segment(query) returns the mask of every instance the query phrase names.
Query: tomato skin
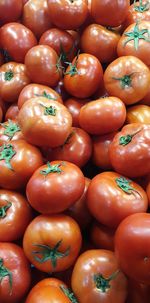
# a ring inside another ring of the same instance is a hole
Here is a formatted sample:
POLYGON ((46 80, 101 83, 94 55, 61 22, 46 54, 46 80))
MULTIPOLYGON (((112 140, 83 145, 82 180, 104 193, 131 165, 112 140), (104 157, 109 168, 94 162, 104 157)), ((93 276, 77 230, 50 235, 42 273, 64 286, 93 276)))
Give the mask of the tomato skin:
POLYGON ((149 161, 150 157, 150 152, 149 148, 150 140, 150 125, 146 124, 134 123, 133 124, 129 124, 123 127, 121 131, 115 136, 111 144, 109 152, 110 158, 111 163, 115 171, 123 175, 131 178, 136 177, 144 176, 150 173, 150 165, 149 161), (127 139, 127 144, 122 142, 127 139), (126 136, 131 136, 131 138, 126 136))
POLYGON ((146 192, 148 197, 149 205, 150 207, 150 180, 146 188, 146 192))
MULTIPOLYGON (((11 148, 14 153, 15 153, 12 157, 9 162, 9 167, 5 160, 0 160, 0 187, 12 190, 19 189, 23 188, 25 186, 29 179, 37 168, 41 166, 43 162, 42 156, 40 152, 36 147, 29 144, 25 141, 23 140, 19 140, 15 141, 12 141, 6 145, 8 149, 11 143, 11 148)), ((0 147, 1 158, 2 156, 2 152, 4 149, 4 145, 0 147)))
POLYGON ((7 0, 3 1, 0 1, 0 25, 6 23, 16 21, 18 20, 22 13, 22 11, 23 5, 22 0, 7 0))
POLYGON ((79 253, 81 246, 82 238, 79 226, 78 225, 75 220, 68 216, 62 215, 44 216, 42 215, 35 218, 28 226, 25 232, 23 240, 23 248, 25 253, 27 257, 34 266, 40 270, 47 273, 52 272, 57 272, 62 271, 68 268, 73 265, 79 253), (50 258, 46 261, 40 262, 34 257, 36 256, 42 258, 42 254, 34 254, 34 250, 41 251, 39 247, 36 247, 36 245, 48 245, 52 250, 59 241, 61 242, 58 247, 57 251, 63 253, 68 250, 67 254, 61 257, 56 257, 56 263, 54 264, 50 258))
POLYGON ((58 165, 60 172, 57 170, 53 172, 53 170, 44 174, 43 171, 48 170, 48 165, 44 165, 42 166, 34 172, 27 185, 26 192, 28 200, 32 207, 41 213, 46 214, 53 214, 61 212, 65 210, 75 203, 79 199, 83 193, 85 185, 85 179, 83 174, 81 170, 77 166, 72 163, 65 161, 52 161, 50 164, 52 169, 54 165, 58 165))
POLYGON ((90 232, 90 239, 95 246, 96 248, 109 250, 114 251, 114 241, 115 229, 109 228, 108 227, 101 224, 96 221, 94 221, 91 227, 90 232))
POLYGON ((4 144, 4 143, 8 143, 9 141, 9 143, 14 140, 18 140, 23 139, 23 135, 21 131, 17 122, 15 121, 13 121, 9 119, 9 121, 5 121, 4 123, 1 123, 0 128, 0 146, 4 144), (16 127, 16 131, 11 131, 13 129, 15 129, 16 127), (10 130, 9 129, 10 127, 10 130))
POLYGON ((150 88, 149 86, 149 90, 147 94, 140 102, 140 104, 142 104, 150 106, 150 88))
POLYGON ((64 84, 63 79, 60 79, 58 83, 54 88, 54 89, 61 97, 64 102, 69 96, 69 95, 66 91, 64 87, 64 84))
POLYGON ((19 23, 13 22, 6 24, 0 28, 0 39, 1 47, 6 50, 12 59, 16 62, 20 63, 24 63, 24 59, 26 54, 30 48, 31 48, 37 44, 37 41, 34 35, 28 28, 23 25, 19 23))
POLYGON ((10 106, 9 107, 6 112, 5 117, 5 121, 8 121, 9 119, 12 120, 16 120, 18 117, 19 112, 18 105, 15 103, 14 103, 10 106))
POLYGON ((89 303, 93 302, 97 303, 102 302, 108 303, 111 302, 124 303, 127 295, 127 282, 126 278, 123 273, 119 271, 115 278, 110 281, 110 287, 104 293, 99 285, 99 289, 98 289, 94 280, 94 275, 101 275, 105 278, 108 278, 118 270, 118 264, 116 259, 114 253, 108 250, 102 250, 99 249, 95 250, 89 250, 84 253, 80 255, 76 262, 73 272, 72 277, 72 288, 76 296, 80 303, 89 303))
POLYGON ((134 4, 130 5, 125 22, 126 27, 131 24, 138 21, 150 21, 150 10, 149 3, 146 1, 148 0, 142 0, 142 5, 148 4, 145 8, 143 11, 141 8, 141 11, 135 8, 140 6, 140 2, 138 1, 134 4))
POLYGON ((30 99, 38 96, 47 97, 49 99, 51 99, 60 103, 63 103, 61 96, 51 88, 47 86, 31 83, 33 84, 26 85, 22 90, 19 96, 18 101, 18 108, 20 109, 25 102, 30 99))
POLYGON ((98 59, 94 56, 89 54, 83 53, 73 59, 72 64, 68 66, 64 78, 64 84, 65 88, 69 94, 75 97, 80 98, 87 98, 94 94, 103 80, 103 72, 101 64, 98 59), (72 75, 72 66, 75 66, 76 70, 72 75))
POLYGON ((136 105, 134 106, 133 106, 128 109, 127 110, 127 116, 126 121, 127 125, 129 123, 138 123, 149 124, 150 122, 150 107, 147 105, 136 105))
POLYGON ((131 279, 129 279, 129 291, 127 301, 127 303, 149 303, 150 293, 150 286, 145 284, 139 283, 131 279))
POLYGON ((39 146, 47 146, 52 148, 63 145, 65 141, 68 137, 71 131, 72 119, 71 115, 67 109, 64 105, 57 102, 58 101, 53 101, 43 97, 37 97, 28 100, 24 104, 19 111, 18 120, 20 126, 23 134, 26 140, 30 143, 39 146), (52 114, 50 109, 54 110, 52 114), (36 123, 38 118, 38 124, 36 123))
POLYGON ((106 89, 109 94, 117 97, 121 99, 126 105, 133 104, 141 100, 147 94, 149 90, 150 78, 150 72, 148 67, 139 59, 133 56, 123 56, 118 58, 108 65, 107 69, 105 70, 104 77, 104 82, 106 89))
POLYGON ((0 123, 2 120, 3 116, 3 112, 1 106, 0 107, 0 123))
POLYGON ((10 103, 17 101, 19 95, 21 91, 24 87, 30 83, 30 80, 27 74, 27 70, 25 65, 23 64, 12 62, 8 62, 10 63, 6 63, 0 67, 0 95, 3 100, 7 102, 12 102, 10 103))
POLYGON ((79 118, 80 127, 82 128, 90 134, 97 135, 103 135, 117 130, 123 125, 126 118, 126 109, 124 103, 119 99, 115 97, 103 97, 105 98, 100 98, 100 99, 89 102, 82 107, 80 111, 79 118), (107 112, 106 110, 107 107, 107 112))
POLYGON ((64 102, 64 104, 68 109, 72 116, 72 126, 76 127, 80 127, 79 120, 79 115, 81 107, 86 104, 89 100, 90 99, 78 99, 73 97, 68 99, 64 102))
POLYGON ((18 245, 11 243, 2 243, 1 241, 0 246, 0 257, 3 261, 3 265, 11 272, 12 276, 12 292, 10 291, 10 287, 8 277, 2 277, 1 283, 0 286, 0 299, 1 303, 19 303, 21 299, 22 299, 29 289, 31 282, 31 275, 29 265, 22 248, 21 249, 18 245))
POLYGON ((150 213, 140 213, 138 214, 134 214, 124 219, 119 226, 116 232, 115 237, 115 253, 118 260, 121 268, 127 276, 136 281, 142 283, 150 285, 150 264, 149 260, 150 256, 150 239, 149 235, 150 231, 150 213))

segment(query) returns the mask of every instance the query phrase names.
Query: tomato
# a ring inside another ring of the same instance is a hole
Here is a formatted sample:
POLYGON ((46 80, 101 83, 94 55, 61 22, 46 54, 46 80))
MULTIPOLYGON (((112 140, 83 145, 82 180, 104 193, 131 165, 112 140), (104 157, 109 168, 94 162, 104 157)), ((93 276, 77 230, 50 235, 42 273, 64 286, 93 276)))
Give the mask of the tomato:
POLYGON ((119 41, 117 48, 118 56, 127 56, 131 55, 137 57, 143 61, 146 65, 150 66, 149 50, 150 44, 149 34, 150 28, 150 22, 146 21, 142 21, 139 23, 138 21, 138 24, 134 23, 127 27, 119 41))
POLYGON ((18 23, 12 22, 13 23, 8 23, 4 25, 4 26, 0 28, 0 43, 2 48, 7 51, 9 55, 15 62, 24 63, 24 59, 26 54, 30 48, 31 48, 37 44, 37 41, 34 35, 28 28, 23 25, 18 23))
POLYGON ((43 33, 51 27, 51 23, 48 12, 48 8, 47 1, 45 0, 30 0, 24 5, 22 19, 22 23, 34 33, 37 38, 40 38, 43 33))
POLYGON ((149 1, 145 0, 139 0, 130 6, 129 8, 125 22, 126 26, 127 25, 131 24, 140 20, 141 21, 150 21, 150 10, 149 1))
POLYGON ((150 179, 149 182, 146 188, 146 190, 149 202, 149 207, 150 205, 150 179))
POLYGON ((43 163, 42 156, 40 152, 36 147, 29 144, 26 141, 22 140, 18 140, 16 141, 12 141, 10 142, 12 143, 4 144, 0 147, 0 187, 8 189, 19 189, 25 186, 29 179, 36 169, 42 165, 43 163))
POLYGON ((83 129, 79 128, 72 128, 70 133, 68 137, 62 146, 54 148, 55 149, 48 149, 46 152, 46 158, 48 161, 57 160, 61 160, 68 161, 75 164, 80 167, 82 167, 87 163, 91 156, 92 152, 92 142, 90 137, 83 129))
POLYGON ((9 109, 10 104, 6 102, 0 98, 0 106, 2 110, 4 116, 6 114, 8 107, 9 109))
POLYGON ((39 45, 30 49, 27 53, 25 59, 25 63, 29 76, 33 82, 45 85, 52 86, 52 87, 56 86, 61 77, 61 66, 59 62, 59 59, 55 50, 50 47, 46 45, 39 45))
POLYGON ((111 144, 113 139, 116 134, 116 132, 114 132, 101 136, 96 136, 92 138, 93 147, 93 151, 92 158, 94 164, 100 168, 104 170, 108 170, 112 168, 112 166, 109 157, 109 150, 110 144, 111 144))
POLYGON ((18 99, 18 108, 20 109, 25 102, 30 99, 38 96, 40 97, 44 97, 50 100, 56 101, 60 103, 63 103, 61 96, 51 88, 50 87, 38 84, 32 84, 26 85, 21 92, 18 99))
POLYGON ((61 97, 64 102, 69 96, 69 95, 66 91, 64 87, 64 84, 63 79, 60 79, 58 83, 54 88, 54 89, 61 97))
POLYGON ((62 145, 64 143, 71 131, 72 119, 71 115, 65 106, 61 104, 56 101, 53 101, 43 97, 38 97, 27 100, 24 104, 20 110, 18 117, 18 121, 25 139, 30 143, 34 145, 42 146, 55 147, 62 145), (37 122, 38 119, 38 124, 37 122))
POLYGON ((80 127, 79 122, 79 115, 81 107, 86 104, 89 100, 87 99, 78 99, 73 97, 68 99, 64 102, 64 104, 68 109, 72 116, 72 125, 75 127, 80 127))
POLYGON ((5 122, 0 124, 0 146, 13 140, 16 140, 23 139, 23 135, 19 126, 17 122, 15 121, 9 120, 5 122))
POLYGON ((75 261, 80 251, 82 238, 80 230, 78 225, 75 220, 68 216, 62 214, 60 215, 46 216, 42 215, 35 218, 28 226, 25 232, 23 240, 23 245, 24 251, 27 257, 34 266, 40 270, 48 273, 53 272, 62 271, 70 267, 75 261))
POLYGON ((140 104, 144 104, 150 106, 150 86, 147 94, 140 102, 140 104))
POLYGON ((80 98, 85 98, 89 97, 96 92, 100 84, 103 79, 103 72, 101 64, 97 58, 95 56, 88 54, 83 53, 75 57, 73 61, 69 65, 66 71, 64 78, 64 86, 68 93, 75 97, 80 98))
POLYGON ((19 303, 20 301, 27 292, 30 286, 31 281, 31 277, 29 265, 23 251, 20 247, 15 244, 11 243, 0 243, 0 299, 1 303, 19 303))
POLYGON ((150 106, 146 105, 136 105, 134 106, 133 106, 128 109, 127 110, 127 115, 126 122, 129 123, 139 123, 150 124, 150 106))
POLYGON ((3 112, 1 106, 0 107, 0 123, 2 120, 3 116, 3 112))
POLYGON ((22 10, 23 6, 22 0, 1 0, 0 3, 0 24, 9 23, 7 22, 17 21, 21 15, 22 14, 22 10))
POLYGON ((126 109, 124 103, 119 99, 115 97, 106 97, 86 103, 82 108, 81 108, 79 116, 79 123, 81 128, 82 128, 89 133, 95 135, 103 135, 117 130, 124 124, 126 117, 126 109), (106 110, 107 107, 107 112, 106 110))
POLYGON ((36 170, 30 179, 27 185, 26 192, 29 202, 34 209, 41 213, 48 214, 54 214, 63 211, 68 208, 72 205, 80 198, 83 193, 85 185, 85 180, 82 172, 77 166, 72 163, 65 161, 66 162, 58 161, 54 161, 50 163, 49 162, 45 165, 36 170))
POLYGON ((23 195, 20 194, 16 192, 0 189, 0 242, 14 241, 20 239, 23 235, 25 231, 26 228, 30 222, 32 218, 32 211, 23 195))
POLYGON ((150 173, 150 148, 149 150, 150 142, 150 125, 134 123, 133 124, 129 124, 123 127, 123 128, 114 138, 112 143, 110 147, 110 160, 113 167, 115 171, 123 175, 130 177, 137 177, 144 176, 150 173))
POLYGON ((108 250, 102 250, 98 249, 96 250, 89 250, 79 256, 75 265, 72 276, 72 289, 80 303, 89 303, 93 302, 96 303, 103 302, 107 303, 109 302, 124 303, 127 295, 127 280, 124 274, 120 270, 114 253, 108 250))
POLYGON ((16 120, 18 118, 19 110, 18 105, 15 103, 14 103, 10 106, 9 106, 8 110, 6 112, 5 117, 5 121, 10 120, 16 120))
POLYGON ((73 29, 77 29, 83 24, 87 17, 88 13, 88 8, 87 1, 85 0, 78 0, 74 1, 66 0, 47 0, 50 18, 50 19, 55 26, 62 29, 69 29, 67 30, 73 29))
POLYGON ((109 250, 114 250, 114 241, 115 229, 109 228, 108 227, 101 224, 95 221, 94 221, 90 229, 90 238, 92 242, 95 246, 97 248, 99 248, 109 250))
POLYGON ((72 61, 75 55, 75 49, 74 40, 71 34, 64 30, 63 30, 56 28, 51 28, 42 35, 39 41, 39 44, 47 45, 53 48, 59 56, 61 56, 62 63, 63 62, 72 61))
POLYGON ((145 284, 139 283, 131 279, 129 279, 129 291, 128 296, 127 303, 149 303, 150 293, 150 286, 145 284))
POLYGON ((120 38, 120 35, 114 31, 113 31, 102 26, 97 24, 91 24, 87 27, 86 27, 81 37, 81 47, 83 51, 84 52, 93 55, 98 58, 100 62, 104 63, 106 62, 110 62, 117 58, 117 45, 120 38))
POLYGON ((115 252, 121 268, 127 276, 136 281, 142 283, 150 285, 150 235, 150 214, 146 213, 140 213, 138 214, 134 214, 124 219, 119 226, 116 232, 115 237, 115 252))
POLYGON ((4 64, 4 59, 3 52, 2 54, 0 49, 0 66, 4 64))
POLYGON ((91 3, 91 14, 96 23, 106 26, 109 26, 116 27, 122 24, 126 18, 130 3, 129 0, 112 0, 114 1, 108 0, 92 0, 91 3))

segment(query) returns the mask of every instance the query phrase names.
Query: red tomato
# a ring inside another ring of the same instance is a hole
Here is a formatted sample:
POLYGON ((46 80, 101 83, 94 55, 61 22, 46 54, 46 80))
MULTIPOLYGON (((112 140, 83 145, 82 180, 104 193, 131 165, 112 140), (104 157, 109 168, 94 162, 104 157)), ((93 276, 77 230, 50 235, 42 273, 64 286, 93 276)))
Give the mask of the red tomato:
POLYGON ((0 299, 1 303, 17 303, 21 302, 20 300, 22 299, 29 289, 31 281, 31 275, 29 265, 23 251, 20 247, 15 244, 11 243, 0 243, 0 282, 1 280, 0 287, 0 299))
POLYGON ((10 104, 4 101, 0 98, 0 106, 4 115, 5 115, 5 114, 7 110, 10 105, 10 104))
POLYGON ((22 11, 23 5, 22 0, 1 0, 0 3, 0 24, 9 23, 7 22, 17 21, 20 17, 22 13, 22 11))
POLYGON ((90 239, 97 249, 98 248, 110 250, 114 251, 114 241, 115 229, 109 228, 108 227, 101 224, 95 221, 94 221, 90 229, 90 239))
POLYGON ((18 118, 19 110, 18 105, 15 103, 13 103, 8 109, 6 112, 5 117, 5 121, 12 120, 16 120, 18 118))
POLYGON ((8 23, 4 25, 4 26, 0 28, 0 41, 1 47, 7 51, 9 55, 15 62, 24 63, 24 59, 26 54, 30 48, 31 48, 37 44, 37 41, 34 35, 28 28, 23 25, 18 23, 12 22, 13 23, 8 23))
POLYGON ((54 89, 61 97, 64 102, 69 96, 69 95, 66 91, 64 87, 64 84, 63 79, 60 79, 58 83, 54 89))
POLYGON ((146 105, 136 105, 134 106, 133 106, 127 109, 127 114, 126 121, 127 125, 129 123, 137 123, 150 124, 150 106, 146 105))
POLYGON ((127 25, 131 24, 140 20, 141 21, 150 21, 150 10, 149 1, 145 0, 139 0, 141 1, 134 2, 129 8, 125 22, 126 26, 127 25))
POLYGON ((140 104, 144 104, 150 106, 150 85, 149 88, 147 95, 140 101, 140 104))
POLYGON ((82 238, 80 230, 78 225, 75 220, 68 216, 63 215, 43 216, 42 215, 35 218, 28 226, 25 232, 23 241, 23 245, 24 251, 27 257, 34 266, 40 270, 48 273, 53 272, 62 271, 68 268, 73 264, 77 257, 80 251, 82 238))
POLYGON ((17 122, 15 121, 13 121, 9 119, 9 120, 5 122, 0 124, 0 146, 4 144, 4 143, 8 143, 9 141, 9 143, 14 140, 16 140, 23 139, 23 135, 19 126, 17 122))
POLYGON ((1 106, 0 107, 0 123, 2 120, 3 116, 3 112, 1 106))
POLYGON ((45 165, 36 170, 30 179, 27 185, 26 192, 29 202, 34 209, 41 213, 48 214, 53 214, 64 211, 76 202, 80 198, 83 193, 85 185, 85 179, 81 170, 74 164, 69 162, 54 161, 50 163, 49 162, 45 165))
POLYGON ((146 189, 147 195, 148 197, 149 205, 150 207, 150 182, 149 182, 146 189))
POLYGON ((68 99, 64 102, 64 104, 68 109, 72 116, 72 125, 75 127, 80 127, 79 122, 79 115, 81 107, 86 104, 89 100, 90 99, 78 99, 73 97, 68 99))
POLYGON ((129 279, 129 291, 127 301, 127 303, 149 303, 150 293, 150 286, 145 284, 139 283, 133 280, 129 279))
POLYGON ((3 52, 2 54, 0 49, 0 67, 3 63, 4 65, 4 59, 3 52))

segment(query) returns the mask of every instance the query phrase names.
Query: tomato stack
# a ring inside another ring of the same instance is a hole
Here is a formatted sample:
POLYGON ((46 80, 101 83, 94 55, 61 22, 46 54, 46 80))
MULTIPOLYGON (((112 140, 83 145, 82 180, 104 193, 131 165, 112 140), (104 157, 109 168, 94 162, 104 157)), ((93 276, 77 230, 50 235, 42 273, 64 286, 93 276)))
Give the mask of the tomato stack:
POLYGON ((0 303, 143 303, 150 303, 150 75, 150 0, 133 1, 123 0, 0 0, 0 220, 0 303))

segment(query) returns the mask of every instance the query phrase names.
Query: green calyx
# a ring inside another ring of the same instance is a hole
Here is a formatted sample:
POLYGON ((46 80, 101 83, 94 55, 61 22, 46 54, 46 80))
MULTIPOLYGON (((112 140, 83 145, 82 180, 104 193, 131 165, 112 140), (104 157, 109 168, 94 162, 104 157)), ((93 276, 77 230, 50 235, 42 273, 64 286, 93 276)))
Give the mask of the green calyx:
POLYGON ((9 71, 5 72, 5 77, 4 75, 5 81, 11 81, 14 76, 14 73, 12 71, 9 71))
POLYGON ((61 163, 57 164, 51 165, 49 161, 47 164, 47 168, 45 168, 45 169, 40 171, 40 173, 46 176, 47 175, 51 173, 59 173, 59 175, 62 171, 60 167, 61 165, 61 163))
POLYGON ((67 288, 63 285, 61 285, 60 288, 63 292, 69 299, 72 303, 78 303, 78 302, 74 294, 71 290, 72 289, 67 288))
POLYGON ((7 277, 8 277, 9 281, 10 289, 12 292, 12 279, 13 281, 12 277, 12 273, 5 267, 3 263, 3 259, 0 258, 0 284, 4 278, 7 277))
POLYGON ((57 71, 60 75, 63 70, 64 72, 64 68, 61 63, 62 61, 62 55, 59 56, 61 57, 59 57, 57 62, 56 65, 56 73, 57 71))
POLYGON ((42 104, 40 104, 44 109, 44 115, 56 116, 56 108, 53 106, 51 106, 47 107, 42 104))
POLYGON ((124 77, 113 77, 112 79, 120 81, 121 87, 124 89, 128 87, 131 87, 132 85, 132 78, 133 72, 132 74, 123 76, 124 77))
POLYGON ((119 139, 119 145, 121 145, 125 146, 129 144, 132 140, 133 137, 141 131, 141 129, 139 130, 133 134, 128 134, 124 136, 121 136, 119 139))
POLYGON ((65 72, 65 75, 70 75, 72 77, 77 74, 78 74, 77 63, 78 63, 79 51, 78 53, 75 60, 74 64, 73 64, 70 62, 65 62, 68 66, 69 64, 70 70, 67 72, 65 72))
POLYGON ((134 192, 138 193, 140 195, 138 191, 137 191, 130 185, 132 181, 127 179, 123 177, 119 177, 121 178, 116 178, 115 181, 118 187, 124 191, 126 193, 130 195, 135 193, 134 192))
POLYGON ((6 165, 9 169, 13 170, 11 165, 10 161, 16 153, 16 151, 15 151, 13 146, 10 144, 3 144, 0 148, 0 161, 3 160, 5 160, 6 165))
POLYGON ((148 29, 144 29, 140 30, 138 24, 137 22, 133 30, 134 31, 124 33, 124 35, 128 37, 129 38, 125 41, 124 46, 129 42, 133 40, 134 42, 134 47, 137 51, 138 50, 139 44, 139 40, 143 40, 147 42, 150 42, 150 34, 148 29), (147 36, 145 35, 146 33, 147 35, 147 36))
POLYGON ((50 100, 52 100, 56 101, 57 99, 53 97, 45 91, 43 91, 42 95, 36 94, 35 95, 39 97, 44 97, 50 100))
POLYGON ((98 274, 94 275, 94 281, 97 289, 99 290, 103 293, 104 293, 110 289, 111 287, 110 282, 116 278, 119 272, 119 270, 117 270, 117 271, 110 276, 111 277, 105 278, 102 274, 98 274))
POLYGON ((0 207, 0 218, 5 218, 7 214, 7 210, 12 206, 12 203, 7 201, 7 205, 3 206, 0 207))
POLYGON ((8 136, 10 139, 15 135, 15 133, 20 131, 21 130, 18 124, 14 122, 13 122, 10 120, 9 119, 7 123, 5 122, 0 124, 6 129, 4 131, 4 135, 8 136))
POLYGON ((149 10, 150 6, 150 2, 148 0, 144 5, 142 0, 139 0, 139 5, 136 5, 136 0, 134 0, 134 10, 141 13, 145 13, 144 12, 149 10))
MULTIPOLYGON (((68 52, 65 51, 63 47, 62 43, 60 43, 60 54, 61 62, 64 63, 68 62, 68 56, 71 55, 71 54, 73 51, 75 47, 74 43, 71 48, 70 48, 68 52)), ((73 1, 72 2, 73 4, 73 1)))
POLYGON ((32 245, 39 249, 38 251, 33 251, 34 258, 37 262, 42 263, 46 262, 50 260, 51 264, 52 264, 53 268, 56 268, 57 264, 57 260, 61 258, 63 258, 69 255, 70 251, 70 247, 68 247, 64 253, 60 252, 59 251, 59 247, 61 246, 62 240, 59 240, 53 248, 47 245, 38 244, 34 244, 32 245), (38 255, 42 256, 40 257, 36 256, 38 255))

